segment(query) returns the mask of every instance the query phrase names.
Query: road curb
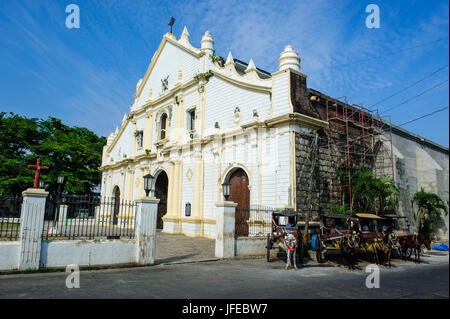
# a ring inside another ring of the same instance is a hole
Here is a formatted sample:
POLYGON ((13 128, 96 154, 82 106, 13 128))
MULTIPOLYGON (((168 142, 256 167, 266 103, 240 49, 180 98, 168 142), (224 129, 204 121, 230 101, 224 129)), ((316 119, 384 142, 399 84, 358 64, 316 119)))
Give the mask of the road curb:
POLYGON ((218 258, 212 258, 210 259, 195 260, 185 261, 168 262, 164 263, 155 263, 154 266, 175 265, 180 264, 198 263, 205 262, 219 261, 224 259, 218 258))

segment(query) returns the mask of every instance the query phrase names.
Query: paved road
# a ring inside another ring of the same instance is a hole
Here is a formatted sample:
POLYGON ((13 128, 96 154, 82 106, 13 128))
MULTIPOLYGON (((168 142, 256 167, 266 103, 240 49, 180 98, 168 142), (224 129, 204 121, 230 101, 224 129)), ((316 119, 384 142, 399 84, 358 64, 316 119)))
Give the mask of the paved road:
POLYGON ((417 265, 411 262, 399 264, 392 269, 381 269, 380 289, 369 289, 365 287, 366 274, 363 269, 351 272, 342 267, 307 267, 296 270, 283 270, 284 263, 280 260, 268 263, 263 259, 227 260, 193 263, 165 265, 125 269, 115 269, 96 271, 81 271, 80 289, 67 289, 65 285, 66 273, 51 273, 8 275, 0 275, 0 298, 174 298, 191 299, 204 298, 208 299, 245 298, 259 299, 280 298, 412 298, 449 298, 449 269, 448 256, 424 258, 424 263, 417 265))

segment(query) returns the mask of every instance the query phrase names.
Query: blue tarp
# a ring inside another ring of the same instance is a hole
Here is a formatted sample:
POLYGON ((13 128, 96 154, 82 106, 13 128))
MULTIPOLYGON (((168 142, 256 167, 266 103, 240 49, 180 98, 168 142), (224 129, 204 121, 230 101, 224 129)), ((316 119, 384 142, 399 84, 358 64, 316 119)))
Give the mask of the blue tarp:
POLYGON ((313 251, 316 251, 316 240, 317 236, 316 234, 312 236, 311 245, 313 251))
POLYGON ((449 246, 447 244, 443 243, 440 244, 434 245, 432 248, 432 250, 449 251, 449 246))

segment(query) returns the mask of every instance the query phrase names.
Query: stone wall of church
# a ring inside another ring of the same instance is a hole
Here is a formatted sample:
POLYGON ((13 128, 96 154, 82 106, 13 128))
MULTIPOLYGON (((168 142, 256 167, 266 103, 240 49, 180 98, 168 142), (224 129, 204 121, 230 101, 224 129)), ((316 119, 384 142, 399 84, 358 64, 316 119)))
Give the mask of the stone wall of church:
POLYGON ((324 141, 323 136, 318 139, 318 150, 314 170, 312 164, 313 162, 312 157, 314 141, 314 135, 309 133, 295 132, 295 149, 296 171, 296 196, 297 210, 303 212, 308 212, 308 194, 311 182, 311 204, 312 202, 311 216, 312 220, 318 220, 319 213, 324 212, 326 203, 328 203, 330 198, 329 180, 329 167, 328 146, 324 141))
MULTIPOLYGON (((410 230, 413 231, 415 226, 413 215, 413 210, 417 210, 417 207, 412 208, 411 201, 414 193, 419 191, 422 186, 426 191, 436 193, 449 205, 449 162, 448 151, 441 149, 431 147, 426 143, 409 138, 403 134, 396 134, 394 129, 392 138, 395 149, 395 165, 396 185, 400 192, 399 199, 399 214, 408 218, 411 224, 410 230)), ((438 234, 441 239, 448 240, 449 234, 449 217, 447 216, 439 229, 438 234)))

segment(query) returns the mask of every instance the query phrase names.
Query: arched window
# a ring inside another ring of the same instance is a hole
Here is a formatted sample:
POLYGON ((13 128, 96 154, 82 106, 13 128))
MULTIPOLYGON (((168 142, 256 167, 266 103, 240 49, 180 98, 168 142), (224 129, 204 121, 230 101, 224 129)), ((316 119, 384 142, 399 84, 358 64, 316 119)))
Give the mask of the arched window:
POLYGON ((166 134, 167 118, 167 114, 165 113, 163 114, 162 115, 160 121, 160 138, 161 140, 166 138, 166 134))

